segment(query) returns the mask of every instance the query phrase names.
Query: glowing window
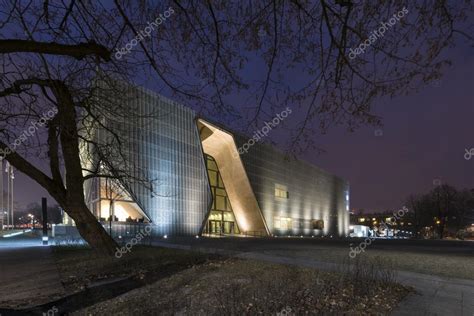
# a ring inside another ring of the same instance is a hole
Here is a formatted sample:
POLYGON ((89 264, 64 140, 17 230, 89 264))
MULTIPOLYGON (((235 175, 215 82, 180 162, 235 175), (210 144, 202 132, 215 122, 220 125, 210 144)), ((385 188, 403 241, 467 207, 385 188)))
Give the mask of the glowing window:
POLYGON ((314 220, 312 221, 313 229, 322 230, 324 229, 324 220, 314 220))
POLYGON ((288 230, 292 228, 292 220, 291 218, 279 217, 275 217, 274 220, 274 227, 277 229, 284 230, 288 230))
POLYGON ((275 184, 275 197, 283 198, 288 199, 289 197, 289 193, 286 186, 281 185, 279 184, 275 184))

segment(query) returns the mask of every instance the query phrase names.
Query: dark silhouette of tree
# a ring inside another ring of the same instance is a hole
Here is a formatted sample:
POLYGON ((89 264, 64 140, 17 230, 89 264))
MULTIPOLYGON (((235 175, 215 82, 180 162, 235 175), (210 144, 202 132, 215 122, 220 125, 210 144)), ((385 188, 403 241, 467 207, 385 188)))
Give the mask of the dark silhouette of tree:
MULTIPOLYGON (((127 167, 113 162, 106 143, 97 143, 88 126, 100 126, 104 118, 125 117, 132 110, 123 104, 99 104, 94 100, 99 85, 93 84, 98 76, 112 89, 114 80, 132 81, 138 78, 156 82, 157 89, 209 116, 215 116, 234 127, 245 126, 252 128, 289 106, 298 111, 287 124, 289 150, 296 153, 315 146, 314 135, 326 132, 332 124, 345 124, 351 130, 362 124, 380 124, 379 118, 372 113, 372 104, 376 99, 409 93, 440 77, 445 66, 450 64, 441 54, 453 44, 455 35, 472 42, 472 38, 466 30, 466 13, 472 10, 470 2, 452 1, 415 1, 399 5, 391 1, 305 1, 301 0, 237 1, 218 2, 210 1, 114 1, 108 4, 90 1, 18 1, 3 1, 0 16, 0 68, 0 149, 8 154, 4 156, 13 166, 45 188, 75 221, 80 233, 91 246, 102 253, 112 254, 116 245, 85 205, 84 186, 86 180, 108 177, 121 181, 128 176, 127 167), (397 21, 355 58, 350 53, 395 15, 397 21), (81 160, 80 143, 96 149, 92 153, 100 162, 86 167, 81 160), (51 117, 30 136, 25 136, 24 131, 50 111, 54 111, 51 117), (236 95, 246 97, 251 106, 246 107, 234 101, 236 95), (253 68, 264 74, 248 77, 253 68), (396 14, 407 10, 402 19, 396 14), (48 166, 35 164, 37 160, 48 166)), ((107 126, 102 126, 111 136, 107 142, 115 144, 120 155, 121 137, 107 126)), ((152 191, 152 180, 145 176, 135 180, 147 182, 152 191)), ((116 88, 115 95, 121 97, 121 90, 116 88)))
POLYGON ((411 212, 411 216, 417 232, 424 227, 434 227, 439 237, 442 238, 445 236, 445 232, 448 228, 452 230, 457 231, 465 227, 471 223, 474 212, 474 191, 466 189, 460 190, 446 184, 441 184, 426 194, 414 195, 410 195, 407 199, 407 204, 411 212))

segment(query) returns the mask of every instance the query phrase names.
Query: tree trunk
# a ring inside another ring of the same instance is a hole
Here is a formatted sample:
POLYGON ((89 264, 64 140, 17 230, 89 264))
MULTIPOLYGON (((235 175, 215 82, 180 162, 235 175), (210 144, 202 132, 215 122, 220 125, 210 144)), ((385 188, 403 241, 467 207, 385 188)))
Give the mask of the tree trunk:
POLYGON ((53 90, 59 102, 57 103, 60 133, 59 137, 64 160, 67 192, 66 197, 66 203, 68 207, 65 208, 70 216, 75 220, 78 230, 81 235, 95 251, 101 254, 111 256, 115 253, 117 245, 113 239, 100 224, 95 217, 89 210, 85 203, 84 188, 84 181, 79 148, 79 137, 76 111, 73 99, 68 87, 62 82, 58 81, 53 85, 53 90))
POLYGON ((118 244, 114 240, 106 231, 85 205, 80 205, 76 206, 71 206, 67 208, 67 212, 75 222, 79 233, 97 253, 104 255, 113 256, 118 248, 118 244))

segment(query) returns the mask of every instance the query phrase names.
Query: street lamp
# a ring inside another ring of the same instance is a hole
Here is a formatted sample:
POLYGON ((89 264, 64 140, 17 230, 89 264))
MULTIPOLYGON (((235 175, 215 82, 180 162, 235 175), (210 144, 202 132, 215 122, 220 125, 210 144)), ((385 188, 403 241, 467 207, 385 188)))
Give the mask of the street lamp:
POLYGON ((34 215, 30 214, 27 215, 31 218, 31 225, 32 227, 30 228, 34 229, 34 215))
MULTIPOLYGON (((13 168, 7 160, 6 164, 5 173, 7 173, 7 208, 6 206, 7 214, 7 225, 9 225, 11 219, 11 228, 13 231, 14 227, 14 208, 13 206, 14 194, 13 190, 14 176, 13 168)), ((2 198, 2 208, 3 206, 3 174, 0 178, 0 182, 2 183, 2 192, 1 190, 2 198)), ((3 159, 2 157, 1 162, 0 167, 3 167, 3 159)))
POLYGON ((0 229, 2 229, 3 230, 6 213, 4 210, 3 202, 4 197, 3 192, 3 171, 2 173, 3 165, 3 157, 0 157, 0 208, 1 220, 1 224, 0 229))

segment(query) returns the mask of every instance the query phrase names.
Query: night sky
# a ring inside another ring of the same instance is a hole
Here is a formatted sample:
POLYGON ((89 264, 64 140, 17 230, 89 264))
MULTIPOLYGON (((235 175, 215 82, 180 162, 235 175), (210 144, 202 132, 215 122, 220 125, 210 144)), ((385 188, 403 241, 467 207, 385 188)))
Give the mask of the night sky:
MULTIPOLYGON (((316 141, 326 153, 307 152, 300 157, 350 181, 351 190, 351 208, 378 211, 402 208, 406 195, 425 192, 433 188, 433 180, 437 179, 459 188, 474 188, 474 158, 468 161, 463 158, 466 149, 474 148, 474 88, 473 79, 474 59, 471 48, 461 42, 458 47, 450 49, 448 53, 453 63, 439 82, 427 86, 419 92, 412 95, 383 100, 374 105, 374 113, 382 117, 383 121, 382 135, 377 127, 362 127, 351 133, 341 126, 329 130, 328 134, 317 137, 316 141)), ((32 202, 39 201, 42 196, 47 196, 44 190, 23 175, 17 172, 15 185, 16 199, 23 206, 32 202)))

